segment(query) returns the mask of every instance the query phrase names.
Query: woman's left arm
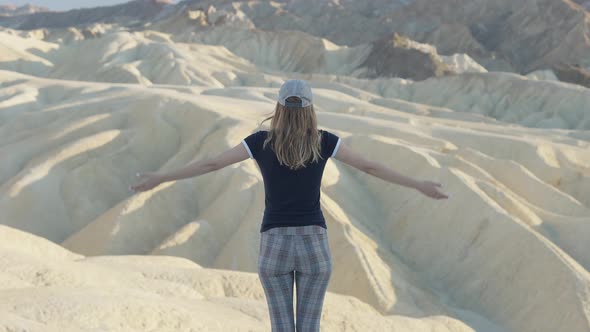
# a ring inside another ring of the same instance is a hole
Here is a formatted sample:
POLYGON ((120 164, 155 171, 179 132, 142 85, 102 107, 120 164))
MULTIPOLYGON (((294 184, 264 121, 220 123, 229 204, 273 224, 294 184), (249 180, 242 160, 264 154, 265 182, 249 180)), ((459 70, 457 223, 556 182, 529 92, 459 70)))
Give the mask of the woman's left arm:
POLYGON ((198 176, 204 174, 221 169, 231 164, 242 161, 249 158, 249 154, 243 144, 240 143, 235 146, 221 153, 215 157, 207 160, 198 160, 189 163, 179 169, 167 173, 159 172, 145 172, 136 174, 139 179, 138 183, 128 188, 133 191, 144 191, 152 189, 162 183, 176 180, 198 176))

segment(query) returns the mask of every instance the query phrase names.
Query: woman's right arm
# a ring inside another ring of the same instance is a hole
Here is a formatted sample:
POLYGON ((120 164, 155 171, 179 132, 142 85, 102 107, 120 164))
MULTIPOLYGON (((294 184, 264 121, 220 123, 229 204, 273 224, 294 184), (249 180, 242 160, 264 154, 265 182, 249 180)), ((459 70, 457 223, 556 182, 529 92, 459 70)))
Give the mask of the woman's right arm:
POLYGON ((339 148, 333 158, 345 163, 364 172, 389 182, 416 189, 426 195, 435 199, 448 198, 448 196, 438 191, 438 187, 443 186, 439 183, 426 180, 418 180, 404 175, 379 162, 367 159, 353 150, 345 144, 341 142, 339 148))

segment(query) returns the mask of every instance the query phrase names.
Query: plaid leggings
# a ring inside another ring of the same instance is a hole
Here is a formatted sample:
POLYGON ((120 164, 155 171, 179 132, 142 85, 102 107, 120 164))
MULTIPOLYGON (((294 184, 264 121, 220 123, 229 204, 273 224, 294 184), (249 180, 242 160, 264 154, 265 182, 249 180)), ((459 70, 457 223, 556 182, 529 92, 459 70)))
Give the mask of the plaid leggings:
POLYGON ((261 233, 260 246, 258 260, 258 274, 266 295, 271 323, 272 332, 320 332, 320 321, 325 294, 330 278, 333 264, 326 229, 316 225, 281 227, 272 228, 261 233), (293 287, 295 281, 297 291, 296 326, 293 310, 293 287))

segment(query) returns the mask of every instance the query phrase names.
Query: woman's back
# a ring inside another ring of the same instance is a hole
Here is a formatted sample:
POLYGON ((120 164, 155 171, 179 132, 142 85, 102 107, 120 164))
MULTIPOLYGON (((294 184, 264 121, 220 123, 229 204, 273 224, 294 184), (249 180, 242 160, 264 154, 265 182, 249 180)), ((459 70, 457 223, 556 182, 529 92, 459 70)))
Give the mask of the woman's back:
POLYGON ((327 160, 335 155, 340 144, 341 139, 329 131, 319 130, 322 136, 321 143, 321 158, 316 162, 308 162, 305 167, 294 170, 280 163, 270 144, 263 148, 263 144, 269 132, 265 130, 260 130, 246 137, 242 142, 248 150, 251 159, 255 159, 262 173, 265 189, 265 208, 260 233, 275 227, 318 225, 326 228, 325 220, 320 207, 320 189, 322 176, 327 160))

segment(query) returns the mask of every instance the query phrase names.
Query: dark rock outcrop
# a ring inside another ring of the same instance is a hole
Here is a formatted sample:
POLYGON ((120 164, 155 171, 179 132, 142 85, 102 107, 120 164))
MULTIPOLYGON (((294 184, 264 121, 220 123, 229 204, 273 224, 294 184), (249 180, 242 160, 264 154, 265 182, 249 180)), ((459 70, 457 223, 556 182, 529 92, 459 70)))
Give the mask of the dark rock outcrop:
POLYGON ((590 88, 590 70, 575 64, 559 64, 552 67, 552 69, 559 80, 584 86, 590 88))
POLYGON ((368 78, 385 77, 397 77, 415 80, 423 80, 435 76, 443 76, 454 72, 441 60, 434 48, 428 50, 417 47, 417 43, 401 35, 395 33, 391 36, 380 39, 372 43, 372 50, 360 67, 367 67, 367 72, 364 76, 368 78))

